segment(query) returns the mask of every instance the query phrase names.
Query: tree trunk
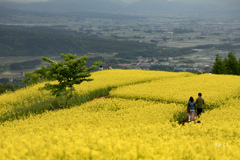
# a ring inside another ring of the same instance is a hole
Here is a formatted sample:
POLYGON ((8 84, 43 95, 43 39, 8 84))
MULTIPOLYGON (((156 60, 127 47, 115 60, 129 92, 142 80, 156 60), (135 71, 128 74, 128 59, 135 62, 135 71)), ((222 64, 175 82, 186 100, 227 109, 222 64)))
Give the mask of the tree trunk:
POLYGON ((69 100, 72 96, 72 92, 69 96, 67 95, 66 94, 67 100, 66 98, 65 108, 66 108, 69 100))

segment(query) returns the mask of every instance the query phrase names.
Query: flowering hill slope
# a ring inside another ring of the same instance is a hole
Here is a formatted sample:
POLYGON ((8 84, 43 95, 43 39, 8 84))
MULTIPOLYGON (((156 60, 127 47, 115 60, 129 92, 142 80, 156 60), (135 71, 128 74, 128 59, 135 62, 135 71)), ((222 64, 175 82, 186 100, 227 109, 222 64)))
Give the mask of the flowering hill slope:
MULTIPOLYGON (((167 78, 172 78, 189 76, 193 76, 193 74, 187 73, 173 73, 165 72, 149 71, 127 70, 105 70, 107 71, 96 72, 92 74, 91 78, 95 79, 90 82, 84 82, 79 85, 75 85, 76 91, 73 98, 69 101, 70 106, 79 105, 95 97, 106 95, 114 88, 127 85, 141 83, 149 81, 162 79, 167 78)), ((41 113, 46 110, 50 110, 51 108, 49 104, 55 99, 48 91, 38 91, 38 88, 44 86, 44 82, 30 87, 19 90, 11 94, 0 95, 0 122, 17 118, 28 116, 33 113, 41 113)), ((62 97, 57 100, 65 102, 62 97)))
MULTIPOLYGON (((21 159, 101 159, 191 159, 240 159, 239 145, 240 135, 239 105, 240 101, 239 92, 240 92, 239 83, 240 77, 233 76, 197 75, 182 73, 155 72, 127 70, 113 70, 111 71, 97 72, 92 74, 94 81, 77 86, 75 96, 77 97, 72 102, 72 107, 64 109, 49 111, 45 110, 42 114, 35 115, 29 111, 29 116, 24 116, 16 118, 16 114, 8 114, 13 116, 11 121, 5 121, 0 124, 0 159, 6 160, 21 159), (187 123, 183 126, 177 123, 175 115, 186 111, 186 105, 190 96, 195 96, 201 91, 208 107, 199 119, 202 123, 187 123), (111 98, 106 99, 104 98, 97 99, 87 102, 81 101, 82 104, 78 104, 78 98, 87 97, 84 101, 96 96, 110 93, 111 98)), ((25 109, 36 104, 40 104, 44 105, 43 101, 49 102, 53 98, 46 92, 39 92, 37 88, 44 84, 40 84, 29 88, 24 89, 12 94, 0 96, 0 112, 2 116, 6 116, 6 113, 25 109), (30 91, 29 94, 20 95, 30 91)))

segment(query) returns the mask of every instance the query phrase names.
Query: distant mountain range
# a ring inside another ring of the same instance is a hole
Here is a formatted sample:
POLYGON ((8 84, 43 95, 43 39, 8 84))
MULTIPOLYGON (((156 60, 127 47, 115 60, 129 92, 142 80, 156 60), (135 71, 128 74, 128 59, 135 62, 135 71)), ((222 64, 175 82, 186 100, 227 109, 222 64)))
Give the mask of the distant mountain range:
POLYGON ((159 1, 153 0, 145 0, 139 1, 135 3, 129 4, 128 5, 123 3, 106 0, 53 0, 45 2, 24 3, 8 2, 0 2, 0 5, 5 7, 24 10, 51 12, 59 13, 60 12, 64 12, 87 11, 101 12, 116 13, 146 13, 177 12, 186 12, 184 13, 192 12, 190 13, 197 12, 209 12, 240 11, 238 10, 232 10, 232 8, 228 8, 225 6, 213 5, 207 4, 209 5, 199 5, 191 3, 185 3, 177 1, 157 0, 159 1))
POLYGON ((69 1, 63 0, 51 0, 53 1, 41 2, 24 3, 4 2, 0 3, 0 5, 4 6, 5 7, 18 9, 25 10, 39 11, 58 12, 67 12, 72 11, 70 12, 77 11, 106 11, 110 12, 121 9, 121 6, 118 4, 116 4, 107 0, 100 0, 102 1, 96 0, 77 0, 79 1, 73 0, 67 0, 69 1))

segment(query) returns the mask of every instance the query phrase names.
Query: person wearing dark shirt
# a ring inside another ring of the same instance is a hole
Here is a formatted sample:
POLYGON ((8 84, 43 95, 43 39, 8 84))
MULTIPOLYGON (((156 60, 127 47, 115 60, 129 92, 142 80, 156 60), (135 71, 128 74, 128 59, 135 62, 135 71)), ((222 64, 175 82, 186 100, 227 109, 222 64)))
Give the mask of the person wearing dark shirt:
POLYGON ((200 116, 203 110, 204 104, 204 99, 200 96, 202 96, 202 93, 198 93, 198 98, 196 100, 197 112, 197 116, 200 116))

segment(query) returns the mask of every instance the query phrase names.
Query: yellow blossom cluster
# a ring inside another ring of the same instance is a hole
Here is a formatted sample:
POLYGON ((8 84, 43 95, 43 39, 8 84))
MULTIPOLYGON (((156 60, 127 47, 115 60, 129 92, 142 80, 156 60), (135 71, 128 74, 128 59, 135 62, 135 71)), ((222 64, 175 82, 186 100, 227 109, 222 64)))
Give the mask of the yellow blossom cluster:
POLYGON ((179 77, 175 79, 163 79, 144 83, 121 87, 111 91, 110 94, 113 97, 115 97, 151 100, 170 103, 170 102, 186 104, 191 96, 195 99, 198 95, 198 93, 202 93, 203 97, 204 97, 206 106, 204 107, 207 109, 211 109, 219 106, 227 101, 227 99, 238 96, 240 92, 240 76, 213 75, 207 74, 202 75, 198 75, 189 77, 179 77))
POLYGON ((102 98, 88 102, 78 107, 56 111, 50 111, 41 115, 32 116, 24 120, 17 120, 10 122, 6 122, 0 125, 0 159, 4 160, 23 159, 47 159, 51 160, 66 159, 90 159, 94 160, 117 159, 157 159, 155 160, 175 159, 240 159, 240 154, 239 149, 240 133, 238 115, 240 99, 231 100, 225 105, 211 111, 204 112, 200 119, 202 123, 190 123, 183 126, 171 121, 172 115, 176 112, 182 111, 183 105, 179 104, 164 104, 156 102, 150 102, 142 100, 129 100, 116 98, 110 99, 104 99, 102 98))

